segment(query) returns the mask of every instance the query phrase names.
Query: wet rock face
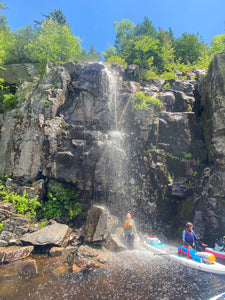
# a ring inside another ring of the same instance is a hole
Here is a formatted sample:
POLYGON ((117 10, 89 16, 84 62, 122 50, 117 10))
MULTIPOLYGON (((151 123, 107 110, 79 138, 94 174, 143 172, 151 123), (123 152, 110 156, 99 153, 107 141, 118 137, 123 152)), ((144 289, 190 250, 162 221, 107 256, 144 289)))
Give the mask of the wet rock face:
MULTIPOLYGON (((103 204, 110 208, 110 211, 121 219, 130 211, 143 231, 160 231, 167 226, 183 226, 187 220, 193 221, 195 209, 202 212, 204 225, 204 204, 219 196, 219 207, 223 207, 223 193, 218 183, 223 184, 224 173, 222 168, 210 166, 212 171, 209 176, 204 170, 207 166, 208 153, 213 164, 223 165, 224 157, 223 101, 224 89, 223 83, 225 77, 223 73, 224 55, 221 54, 212 62, 209 73, 201 86, 201 96, 199 92, 199 81, 187 80, 173 80, 167 81, 159 79, 148 82, 138 82, 138 75, 141 70, 136 66, 130 66, 126 69, 97 63, 68 63, 63 66, 55 66, 40 82, 27 80, 19 89, 19 108, 0 116, 1 133, 0 138, 0 175, 12 174, 13 180, 8 182, 9 187, 19 191, 25 189, 32 195, 37 195, 41 198, 45 193, 45 182, 49 179, 65 183, 79 194, 79 200, 88 209, 92 203, 103 204), (151 104, 147 109, 135 109, 135 95, 138 90, 147 95, 160 100, 163 105, 159 110, 151 104), (28 188, 35 181, 35 188, 28 188)), ((212 216, 206 215, 211 219, 215 220, 218 213, 217 207, 212 216)), ((220 216, 220 221, 214 223, 214 232, 223 221, 220 216)), ((195 78, 202 77, 199 71, 195 78)), ((91 235, 91 240, 97 238, 91 235)))
POLYGON ((210 63, 209 71, 206 77, 203 81, 201 85, 201 92, 202 98, 201 103, 203 111, 202 114, 205 122, 204 122, 206 134, 206 140, 208 148, 210 159, 215 162, 217 159, 224 158, 225 154, 224 142, 225 122, 224 118, 225 104, 225 53, 222 53, 215 56, 214 60, 210 63))
POLYGON ((210 239, 214 240, 215 235, 217 237, 223 235, 225 227, 224 210, 225 212, 225 189, 224 185, 225 173, 225 140, 224 136, 225 132, 225 121, 224 117, 225 107, 225 54, 222 53, 215 56, 209 67, 209 70, 207 75, 202 82, 200 87, 201 95, 202 118, 204 123, 204 127, 205 137, 210 165, 205 168, 202 177, 202 197, 204 200, 204 206, 203 210, 206 222, 206 229, 210 235, 210 239))

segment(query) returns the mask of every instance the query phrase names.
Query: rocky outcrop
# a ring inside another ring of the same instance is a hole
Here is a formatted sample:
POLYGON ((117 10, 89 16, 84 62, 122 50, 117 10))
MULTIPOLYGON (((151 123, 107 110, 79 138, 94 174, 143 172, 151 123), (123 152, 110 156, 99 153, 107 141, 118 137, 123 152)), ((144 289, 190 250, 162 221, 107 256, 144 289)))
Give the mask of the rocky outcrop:
POLYGON ((36 64, 23 63, 25 64, 21 64, 7 65, 3 70, 1 67, 0 74, 1 78, 4 78, 4 81, 8 84, 14 84, 18 85, 22 83, 20 82, 33 82, 36 77, 38 77, 38 64, 34 65, 36 64))
MULTIPOLYGON (((87 211, 93 203, 107 206, 112 214, 122 220, 129 209, 137 221, 138 227, 146 232, 164 231, 169 235, 177 227, 179 232, 187 220, 196 220, 196 226, 202 225, 206 229, 211 222, 213 229, 200 231, 215 237, 224 222, 223 214, 224 210, 224 139, 223 117, 224 97, 224 54, 219 54, 212 62, 207 76, 203 81, 199 91, 199 81, 203 76, 199 70, 194 74, 197 80, 169 80, 157 79, 147 82, 139 80, 139 74, 143 71, 134 65, 127 68, 96 63, 81 63, 73 62, 62 65, 52 66, 50 72, 39 81, 28 76, 18 90, 19 107, 0 116, 1 133, 0 138, 0 175, 12 174, 12 180, 7 182, 9 187, 21 192, 25 189, 29 193, 36 195, 41 199, 45 193, 45 185, 48 180, 63 182, 79 195, 79 200, 87 211), (159 110, 152 104, 145 109, 137 109, 135 95, 138 90, 162 102, 162 106, 159 110), (200 212, 202 218, 195 218, 195 210, 200 212)), ((104 241, 106 232, 102 233, 101 221, 106 224, 107 215, 96 210, 92 218, 99 221, 88 223, 85 240, 91 242, 104 241)), ((14 75, 19 66, 10 66, 9 72, 13 73, 11 84, 19 84, 14 75)), ((35 77, 35 66, 27 65, 26 69, 35 77)))
POLYGON ((209 160, 210 164, 206 166, 202 175, 202 189, 201 194, 204 205, 202 211, 205 218, 205 230, 207 230, 211 240, 224 234, 225 228, 225 221, 224 217, 225 209, 225 180, 225 123, 224 119, 225 105, 225 53, 222 53, 215 56, 209 67, 208 74, 202 82, 200 87, 201 93, 201 105, 205 136, 209 160))
MULTIPOLYGON (((5 209, 1 208, 0 211, 0 220, 3 224, 3 228, 0 234, 0 247, 5 246, 12 244, 20 244, 19 239, 19 238, 29 230, 29 223, 27 218, 23 217, 11 212, 2 204, 2 206, 5 209)), ((10 210, 13 211, 15 210, 13 206, 7 205, 7 207, 10 207, 10 210)), ((5 205, 7 204, 6 202, 5 205)))
MULTIPOLYGON (((207 144, 209 156, 209 159, 214 162, 225 157, 224 139, 225 127, 224 113, 225 111, 225 66, 225 53, 223 53, 215 56, 213 60, 210 65, 208 73, 201 85, 201 98, 202 116, 204 120, 205 136, 207 144)), ((223 159, 222 162, 224 164, 223 159)))

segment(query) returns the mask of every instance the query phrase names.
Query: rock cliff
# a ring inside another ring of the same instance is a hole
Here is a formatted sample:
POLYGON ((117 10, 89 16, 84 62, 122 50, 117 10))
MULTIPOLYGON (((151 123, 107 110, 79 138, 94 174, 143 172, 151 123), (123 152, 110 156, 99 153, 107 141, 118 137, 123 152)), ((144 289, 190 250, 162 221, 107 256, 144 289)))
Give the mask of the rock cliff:
POLYGON ((225 95, 224 91, 225 69, 225 53, 216 56, 210 66, 208 74, 199 87, 202 76, 200 70, 185 80, 175 80, 165 81, 161 79, 146 82, 137 80, 138 68, 134 66, 126 68, 95 63, 79 63, 75 62, 54 66, 44 78, 38 81, 36 65, 12 65, 7 67, 7 72, 0 75, 10 84, 19 84, 20 68, 25 82, 18 87, 19 104, 18 108, 0 115, 0 156, 0 175, 12 174, 12 181, 27 189, 37 181, 39 188, 36 192, 42 196, 45 192, 44 186, 48 180, 62 182, 80 195, 79 200, 87 210, 92 203, 106 205, 112 213, 122 220, 128 210, 134 215, 138 228, 149 233, 163 232, 170 236, 179 236, 186 221, 194 221, 202 237, 212 240, 219 234, 224 234, 225 191, 224 186, 225 169, 224 150, 224 119, 225 95), (163 104, 160 110, 152 104, 145 109, 135 109, 136 100, 135 94, 139 91, 160 100, 163 104), (39 189, 42 181, 43 188, 39 189))

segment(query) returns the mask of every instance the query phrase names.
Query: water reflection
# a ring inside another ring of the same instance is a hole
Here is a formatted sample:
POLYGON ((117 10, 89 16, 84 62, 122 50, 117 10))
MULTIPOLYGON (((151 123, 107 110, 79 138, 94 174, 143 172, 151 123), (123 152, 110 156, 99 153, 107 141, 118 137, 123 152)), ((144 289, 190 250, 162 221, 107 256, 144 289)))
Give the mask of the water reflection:
POLYGON ((45 276, 42 275, 32 279, 20 280, 7 280, 1 282, 0 295, 0 299, 7 300, 15 299, 20 300, 29 299, 38 300, 53 299, 57 300, 66 299, 76 299, 80 300, 93 299, 128 299, 132 300, 141 299, 158 299, 162 300, 173 299, 207 299, 216 294, 225 290, 225 277, 202 272, 180 265, 166 259, 166 257, 155 256, 149 252, 136 250, 134 251, 127 251, 113 256, 111 260, 106 265, 104 269, 99 269, 89 274, 79 275, 75 276, 71 274, 63 277, 56 277, 49 274, 45 276))

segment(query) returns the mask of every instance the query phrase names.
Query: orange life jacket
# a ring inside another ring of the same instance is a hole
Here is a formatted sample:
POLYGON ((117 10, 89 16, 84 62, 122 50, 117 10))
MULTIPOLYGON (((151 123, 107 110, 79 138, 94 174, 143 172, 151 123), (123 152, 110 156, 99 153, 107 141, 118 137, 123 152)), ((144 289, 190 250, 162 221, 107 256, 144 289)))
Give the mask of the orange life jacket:
POLYGON ((125 224, 125 230, 133 230, 134 228, 134 226, 133 225, 128 223, 128 221, 126 221, 125 224))

